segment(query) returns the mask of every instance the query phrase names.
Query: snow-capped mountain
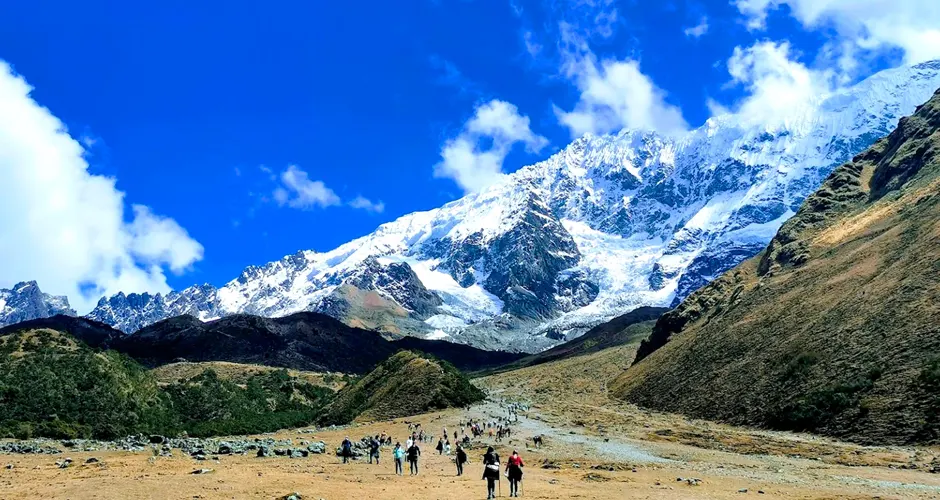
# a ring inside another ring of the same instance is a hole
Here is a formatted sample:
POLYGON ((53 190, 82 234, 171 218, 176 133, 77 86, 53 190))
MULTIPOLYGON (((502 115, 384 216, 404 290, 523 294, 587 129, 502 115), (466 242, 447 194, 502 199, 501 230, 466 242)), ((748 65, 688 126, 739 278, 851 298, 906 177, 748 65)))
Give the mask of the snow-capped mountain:
POLYGON ((782 224, 833 169, 892 130, 900 117, 911 113, 940 86, 940 61, 881 72, 849 89, 821 98, 797 115, 774 127, 749 125, 734 114, 712 118, 701 127, 674 138, 646 131, 626 130, 614 135, 582 137, 543 162, 522 168, 492 187, 429 211, 413 213, 382 225, 373 233, 326 252, 301 251, 265 265, 247 267, 240 276, 219 289, 206 285, 162 295, 119 295, 102 300, 90 316, 126 331, 184 312, 206 320, 234 313, 280 316, 303 310, 327 311, 352 324, 380 325, 385 331, 452 340, 489 348, 535 351, 576 335, 599 323, 643 305, 668 306, 764 247, 782 224))
POLYGON ((12 289, 0 289, 0 326, 12 324, 33 319, 48 317, 60 314, 75 316, 76 312, 70 307, 67 297, 61 296, 55 296, 42 292, 35 281, 16 283, 12 289))

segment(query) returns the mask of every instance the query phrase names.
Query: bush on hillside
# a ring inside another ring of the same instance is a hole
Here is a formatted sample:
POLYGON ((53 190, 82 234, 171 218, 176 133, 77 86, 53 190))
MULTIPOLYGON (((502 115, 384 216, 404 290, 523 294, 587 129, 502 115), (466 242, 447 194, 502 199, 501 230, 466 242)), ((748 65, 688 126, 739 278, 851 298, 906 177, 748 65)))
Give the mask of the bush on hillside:
POLYGON ((777 418, 771 422, 773 427, 785 430, 802 431, 812 431, 822 428, 831 422, 834 417, 849 409, 858 407, 862 394, 872 388, 881 375, 881 370, 875 369, 864 375, 844 383, 832 385, 809 393, 783 408, 778 414, 777 418))

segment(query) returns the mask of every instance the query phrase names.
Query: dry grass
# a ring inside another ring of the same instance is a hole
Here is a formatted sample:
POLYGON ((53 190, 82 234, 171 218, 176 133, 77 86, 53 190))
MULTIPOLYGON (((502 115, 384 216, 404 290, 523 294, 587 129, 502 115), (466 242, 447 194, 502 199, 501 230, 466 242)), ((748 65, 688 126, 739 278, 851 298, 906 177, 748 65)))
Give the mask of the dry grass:
MULTIPOLYGON (((154 368, 151 372, 160 384, 171 384, 195 377, 207 369, 213 369, 222 379, 240 382, 256 375, 281 369, 262 365, 245 364, 225 362, 178 362, 154 368)), ((339 373, 324 373, 293 370, 287 370, 290 375, 312 384, 336 390, 341 389, 344 384, 342 380, 343 374, 339 373)))

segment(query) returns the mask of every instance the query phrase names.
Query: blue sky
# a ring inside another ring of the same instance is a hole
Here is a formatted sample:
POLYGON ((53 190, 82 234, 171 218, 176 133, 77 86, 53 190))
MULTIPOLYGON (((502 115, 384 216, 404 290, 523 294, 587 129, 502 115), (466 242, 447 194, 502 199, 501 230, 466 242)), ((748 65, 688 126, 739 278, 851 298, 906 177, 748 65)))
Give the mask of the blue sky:
MULTIPOLYGON (((28 110, 42 131, 65 150, 60 159, 75 180, 62 173, 53 193, 63 200, 60 214, 21 206, 34 226, 11 224, 7 238, 25 242, 19 250, 1 249, 0 286, 39 277, 41 286, 79 302, 75 290, 93 297, 121 289, 162 291, 204 281, 221 286, 250 264, 262 264, 301 249, 328 250, 401 215, 438 206, 486 184, 491 177, 543 159, 584 132, 604 133, 630 126, 675 133, 700 125, 713 113, 773 114, 781 92, 796 100, 851 83, 883 68, 938 56, 923 46, 937 40, 937 7, 921 0, 847 2, 838 0, 633 1, 407 0, 399 2, 159 2, 18 2, 5 6, 0 21, 0 56, 11 68, 4 77, 28 82, 32 93, 13 84, 11 93, 49 111, 28 110), (90 197, 76 188, 112 178, 115 186, 90 197), (44 124, 53 115, 67 128, 68 137, 44 124), (52 229, 37 237, 37 225, 52 229)), ((40 167, 43 138, 28 139, 12 104, 6 108, 8 142, 36 147, 0 160, 0 167, 29 186, 6 183, 11 194, 36 193, 34 201, 50 189, 40 167), (31 182, 15 174, 29 170, 31 182)))

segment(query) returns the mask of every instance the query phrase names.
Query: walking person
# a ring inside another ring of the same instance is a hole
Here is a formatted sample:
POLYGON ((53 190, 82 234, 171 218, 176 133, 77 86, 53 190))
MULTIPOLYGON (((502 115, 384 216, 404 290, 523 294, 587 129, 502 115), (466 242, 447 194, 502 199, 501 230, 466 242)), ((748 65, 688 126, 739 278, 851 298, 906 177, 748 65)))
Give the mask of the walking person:
POLYGON ((407 451, 407 456, 410 466, 410 475, 418 475, 418 460, 421 454, 420 449, 416 441, 407 451))
POLYGON ((374 457, 375 460, 375 464, 379 465, 380 447, 379 437, 378 434, 375 438, 371 439, 369 445, 369 462, 371 465, 374 457))
POLYGON ((510 489, 510 497, 518 497, 519 489, 519 485, 522 480, 524 463, 518 452, 514 450, 506 465, 506 473, 509 481, 510 489))
POLYGON ((457 476, 462 476, 463 472, 463 466, 467 461, 467 455, 465 451, 462 446, 458 443, 456 450, 456 454, 455 461, 457 468, 457 476))
POLYGON ((439 455, 442 455, 444 450, 444 445, 443 440, 439 439, 435 449, 439 452, 439 455))
POLYGON ((491 445, 487 450, 486 454, 483 455, 483 464, 484 466, 483 477, 487 482, 487 491, 488 493, 487 500, 490 500, 496 498, 496 482, 500 480, 500 460, 499 456, 491 445))
POLYGON ((448 438, 445 442, 444 449, 444 454, 449 456, 451 453, 451 444, 448 438))
POLYGON ((352 455, 352 442, 347 435, 341 445, 341 453, 344 465, 349 462, 349 459, 352 455))
POLYGON ((396 474, 402 477, 403 473, 403 460, 405 455, 405 451, 402 447, 400 442, 398 442, 395 447, 393 451, 393 458, 394 458, 396 474))

